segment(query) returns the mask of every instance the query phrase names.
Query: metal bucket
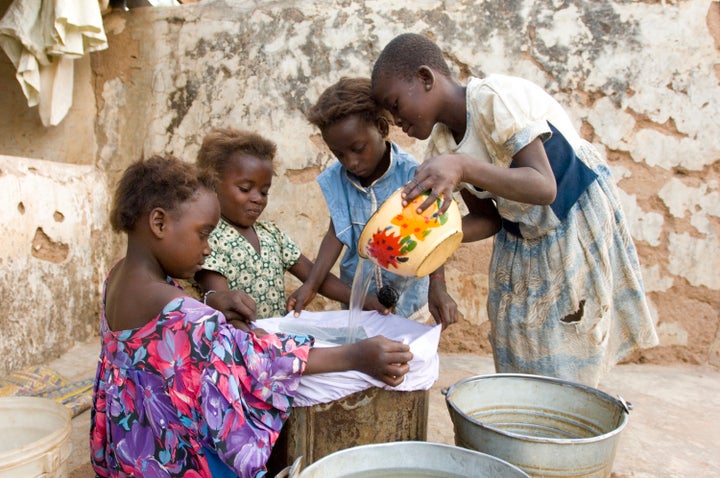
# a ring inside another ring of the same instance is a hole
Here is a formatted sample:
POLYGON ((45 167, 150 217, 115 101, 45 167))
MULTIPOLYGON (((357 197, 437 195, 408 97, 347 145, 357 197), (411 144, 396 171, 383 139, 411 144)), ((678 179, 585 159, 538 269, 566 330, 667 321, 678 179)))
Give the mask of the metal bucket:
POLYGON ((486 477, 491 478, 528 478, 528 475, 518 468, 498 458, 482 453, 464 448, 444 444, 416 441, 401 441, 389 443, 366 445, 345 449, 329 455, 317 461, 297 474, 290 473, 290 478, 395 478, 399 477, 446 478, 486 477))
POLYGON ((616 399, 601 391, 587 386, 544 376, 518 374, 493 374, 467 378, 453 385, 445 392, 447 405, 454 428, 456 445, 472 449, 498 457, 517 466, 533 477, 610 477, 620 434, 626 424, 630 406, 620 398, 616 399))

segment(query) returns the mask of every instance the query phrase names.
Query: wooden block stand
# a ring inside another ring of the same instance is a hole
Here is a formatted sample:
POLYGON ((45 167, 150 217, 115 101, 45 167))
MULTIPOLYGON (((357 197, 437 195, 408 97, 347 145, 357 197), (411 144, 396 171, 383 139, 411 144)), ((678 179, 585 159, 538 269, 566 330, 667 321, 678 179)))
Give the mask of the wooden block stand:
POLYGON ((294 408, 275 445, 268 464, 268 476, 274 476, 282 470, 293 463, 297 457, 302 456, 303 468, 325 456, 339 450, 360 445, 400 441, 425 441, 427 437, 427 423, 429 399, 429 391, 424 390, 407 392, 393 391, 377 388, 371 388, 326 404, 294 408))

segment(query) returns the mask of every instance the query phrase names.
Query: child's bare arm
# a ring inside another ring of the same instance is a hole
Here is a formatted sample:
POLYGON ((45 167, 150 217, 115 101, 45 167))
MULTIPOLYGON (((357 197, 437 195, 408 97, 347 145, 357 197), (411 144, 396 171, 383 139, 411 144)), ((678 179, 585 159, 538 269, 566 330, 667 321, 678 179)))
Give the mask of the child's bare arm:
MULTIPOLYGON (((320 284, 318 292, 331 299, 347 304, 349 299, 351 290, 349 286, 343 282, 335 275, 331 272, 327 272, 325 280, 320 284)), ((306 256, 301 255, 295 265, 288 270, 300 280, 308 277, 313 269, 314 265, 306 256)), ((314 284, 307 283, 311 288, 314 284)))
POLYGON ((430 312, 436 323, 442 325, 443 330, 457 321, 459 312, 456 303, 447 291, 444 272, 444 266, 442 266, 430 274, 428 290, 428 305, 430 312))
POLYGON ((537 137, 514 155, 513 160, 514 168, 498 168, 496 181, 490 179, 485 189, 505 198, 520 202, 541 205, 549 205, 554 201, 557 193, 557 186, 555 177, 541 139, 537 137))
MULTIPOLYGON (((302 257, 289 271, 303 282, 302 286, 290 295, 287 306, 288 311, 294 310, 296 316, 315 296, 328 276, 330 270, 337 260, 343 247, 342 243, 337 239, 332 221, 330 221, 329 227, 321 243, 316 261, 313 265, 307 258, 302 262, 302 257)), ((350 289, 348 288, 340 299, 332 298, 345 303, 349 302, 350 289)), ((337 281, 342 282, 336 277, 337 281)))
POLYGON ((305 373, 309 374, 355 370, 365 373, 391 386, 396 386, 403 382, 403 377, 409 370, 408 362, 413 358, 408 345, 381 336, 377 336, 351 344, 334 347, 322 348, 314 347, 310 352, 305 373))
POLYGON ((460 192, 464 202, 468 209, 468 214, 462 217, 463 242, 472 242, 484 239, 492 236, 498 232, 501 226, 500 216, 494 203, 491 199, 482 199, 478 198, 464 189, 460 192))
POLYGON ((459 183, 465 182, 493 193, 504 198, 520 202, 540 205, 553 203, 556 195, 556 182, 541 140, 537 138, 515 154, 513 167, 505 168, 480 161, 463 154, 447 154, 428 158, 418 168, 413 179, 405 186, 403 195, 406 204, 426 190, 432 190, 430 197, 420 205, 419 210, 425 210, 438 196, 445 199, 440 209, 443 213, 449 206, 449 199, 459 183))
POLYGON ((223 313, 228 321, 241 321, 248 324, 256 319, 256 305, 254 300, 245 292, 241 290, 230 290, 226 277, 214 271, 206 270, 202 270, 196 273, 195 278, 198 283, 201 287, 204 293, 203 300, 209 306, 223 313))

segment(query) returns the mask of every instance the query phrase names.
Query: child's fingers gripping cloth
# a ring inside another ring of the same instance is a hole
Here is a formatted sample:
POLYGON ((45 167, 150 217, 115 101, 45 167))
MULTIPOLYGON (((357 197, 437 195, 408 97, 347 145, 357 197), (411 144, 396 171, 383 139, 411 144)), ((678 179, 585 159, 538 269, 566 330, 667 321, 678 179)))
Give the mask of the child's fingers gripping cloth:
MULTIPOLYGON (((409 364, 410 370, 401 384, 396 387, 391 387, 361 372, 352 371, 305 375, 301 379, 294 405, 304 407, 338 400, 353 393, 373 387, 379 387, 391 390, 404 391, 425 390, 430 389, 437 379, 439 372, 439 357, 437 351, 442 327, 438 325, 425 325, 393 314, 382 315, 375 311, 361 311, 357 323, 362 330, 354 336, 358 339, 380 335, 409 344, 413 357, 409 364)), ((349 313, 346 309, 337 311, 313 312, 303 311, 297 319, 290 313, 284 317, 263 319, 259 326, 269 332, 316 336, 315 347, 343 345, 349 322, 349 313)))

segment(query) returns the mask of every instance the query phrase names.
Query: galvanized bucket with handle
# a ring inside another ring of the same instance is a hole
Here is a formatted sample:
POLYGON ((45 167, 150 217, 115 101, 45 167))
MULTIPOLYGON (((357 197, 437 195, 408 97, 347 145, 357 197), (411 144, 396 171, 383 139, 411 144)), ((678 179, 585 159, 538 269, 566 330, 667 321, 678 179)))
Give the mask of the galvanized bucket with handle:
POLYGON ((620 398, 615 398, 597 389, 559 379, 535 375, 499 373, 472 377, 459 381, 443 392, 454 428, 456 445, 493 455, 517 466, 533 477, 558 477, 609 478, 621 431, 626 426, 630 405, 620 398))

